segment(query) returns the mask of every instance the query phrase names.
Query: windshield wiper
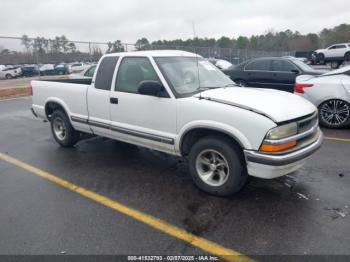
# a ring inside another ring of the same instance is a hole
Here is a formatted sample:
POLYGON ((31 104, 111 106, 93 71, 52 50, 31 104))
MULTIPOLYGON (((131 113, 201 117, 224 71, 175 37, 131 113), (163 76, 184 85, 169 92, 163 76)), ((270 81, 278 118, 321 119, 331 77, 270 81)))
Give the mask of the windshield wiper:
POLYGON ((231 84, 227 84, 222 87, 238 86, 238 85, 233 83, 231 84))
POLYGON ((221 87, 216 87, 218 86, 214 87, 199 87, 196 89, 201 91, 202 90, 214 89, 219 88, 221 87))

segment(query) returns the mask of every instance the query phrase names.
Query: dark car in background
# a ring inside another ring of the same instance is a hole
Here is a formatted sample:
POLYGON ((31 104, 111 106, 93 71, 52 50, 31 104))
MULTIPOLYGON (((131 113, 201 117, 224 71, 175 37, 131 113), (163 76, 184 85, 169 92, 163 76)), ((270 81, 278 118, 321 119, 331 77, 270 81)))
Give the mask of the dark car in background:
POLYGON ((21 68, 23 77, 24 76, 27 77, 31 77, 39 75, 39 73, 40 71, 38 66, 36 65, 30 65, 26 66, 22 66, 21 68))
POLYGON ((68 74, 70 73, 69 68, 66 64, 59 64, 55 66, 54 70, 54 74, 63 75, 68 74))
POLYGON ((258 58, 246 61, 236 66, 234 66, 222 71, 226 74, 235 82, 240 86, 244 86, 276 89, 289 92, 293 92, 294 88, 295 80, 298 75, 321 75, 325 71, 315 70, 306 64, 295 58, 275 57, 270 57, 266 58, 258 58))

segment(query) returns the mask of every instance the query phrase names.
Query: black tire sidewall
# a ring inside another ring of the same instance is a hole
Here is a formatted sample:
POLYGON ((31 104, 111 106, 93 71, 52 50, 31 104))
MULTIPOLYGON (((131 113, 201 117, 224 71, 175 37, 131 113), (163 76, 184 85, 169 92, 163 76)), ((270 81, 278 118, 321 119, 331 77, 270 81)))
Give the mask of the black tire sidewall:
POLYGON ((324 64, 325 62, 325 58, 324 54, 321 53, 317 55, 317 60, 320 64, 324 64))
POLYGON ((344 56, 345 61, 348 61, 346 62, 350 61, 350 52, 347 52, 344 56))
MULTIPOLYGON (((322 117, 321 116, 321 109, 324 104, 328 102, 329 101, 325 101, 321 103, 318 108, 319 119, 320 125, 325 127, 334 129, 337 128, 341 128, 346 127, 350 125, 350 114, 349 116, 347 120, 347 121, 340 125, 331 125, 323 121, 322 117)), ((350 107, 350 104, 345 101, 340 99, 335 99, 341 101, 345 103, 350 107)))
POLYGON ((79 137, 79 132, 75 131, 70 122, 66 114, 60 110, 55 110, 52 115, 51 118, 51 131, 54 138, 58 144, 64 147, 71 147, 78 141, 79 137), (60 140, 56 135, 54 131, 53 123, 56 118, 60 118, 64 123, 66 127, 66 136, 64 140, 60 140))
POLYGON ((191 176, 195 184, 202 190, 210 194, 218 196, 226 196, 231 195, 239 191, 246 183, 247 177, 246 169, 244 165, 244 159, 239 151, 240 149, 228 139, 223 138, 219 137, 211 136, 200 139, 191 149, 188 160, 189 160, 189 168, 191 176), (202 181, 197 172, 196 167, 196 159, 199 153, 207 149, 212 149, 217 151, 225 157, 228 163, 229 167, 229 177, 227 181, 222 186, 214 187, 216 186, 211 186, 202 181))

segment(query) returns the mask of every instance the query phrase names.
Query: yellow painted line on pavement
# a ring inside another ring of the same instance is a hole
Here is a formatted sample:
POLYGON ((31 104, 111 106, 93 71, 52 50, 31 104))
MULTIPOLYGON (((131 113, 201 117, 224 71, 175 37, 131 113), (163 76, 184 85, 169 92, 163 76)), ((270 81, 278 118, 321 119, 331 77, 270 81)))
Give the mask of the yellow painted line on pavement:
POLYGON ((185 230, 170 224, 162 220, 137 210, 111 199, 93 192, 69 182, 31 165, 5 154, 0 153, 0 159, 21 168, 63 187, 101 204, 147 225, 183 241, 191 245, 209 253, 217 256, 227 261, 253 262, 254 260, 233 250, 222 246, 216 243, 188 232, 185 230))
POLYGON ((344 142, 350 142, 350 139, 343 138, 331 137, 324 137, 325 140, 330 140, 344 142))

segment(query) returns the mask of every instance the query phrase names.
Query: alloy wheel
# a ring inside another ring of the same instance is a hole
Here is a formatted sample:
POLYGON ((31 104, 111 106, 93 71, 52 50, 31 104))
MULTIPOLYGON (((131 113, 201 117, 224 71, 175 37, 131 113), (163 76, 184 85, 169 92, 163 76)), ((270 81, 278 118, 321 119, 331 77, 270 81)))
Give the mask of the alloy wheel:
POLYGON ((66 127, 64 121, 60 118, 58 117, 54 119, 53 125, 53 129, 56 136, 59 140, 63 141, 66 137, 66 127))
POLYGON ((229 167, 228 163, 226 159, 222 154, 215 150, 211 149, 208 149, 201 152, 198 155, 196 159, 196 170, 201 180, 208 185, 213 186, 222 186, 226 182, 229 177, 229 167))
POLYGON ((332 99, 322 104, 322 105, 320 109, 320 117, 321 117, 323 122, 324 122, 330 126, 340 126, 347 122, 349 118, 350 114, 350 109, 349 105, 345 102, 337 99, 332 99))

